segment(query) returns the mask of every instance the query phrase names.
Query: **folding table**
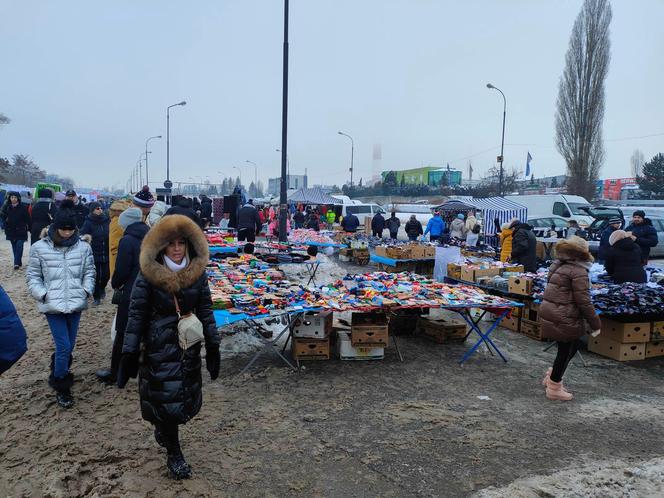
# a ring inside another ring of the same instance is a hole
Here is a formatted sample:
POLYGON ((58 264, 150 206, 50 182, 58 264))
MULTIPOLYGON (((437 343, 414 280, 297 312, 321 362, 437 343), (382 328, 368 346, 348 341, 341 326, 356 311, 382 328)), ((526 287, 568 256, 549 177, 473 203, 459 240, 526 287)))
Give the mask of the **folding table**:
MULTIPOLYGON (((494 350, 502 358, 504 362, 508 361, 501 351, 492 340, 490 336, 499 325, 503 318, 510 313, 511 308, 481 307, 474 307, 482 310, 482 314, 476 320, 471 316, 469 307, 444 307, 444 308, 455 312, 461 316, 470 327, 470 329, 464 340, 466 339, 474 332, 479 335, 479 340, 464 354, 459 363, 461 365, 473 355, 483 342, 492 355, 494 350), (482 331, 479 325, 480 322, 489 310, 498 311, 498 316, 485 332, 482 331)), ((520 305, 517 303, 513 303, 515 308, 520 305)))

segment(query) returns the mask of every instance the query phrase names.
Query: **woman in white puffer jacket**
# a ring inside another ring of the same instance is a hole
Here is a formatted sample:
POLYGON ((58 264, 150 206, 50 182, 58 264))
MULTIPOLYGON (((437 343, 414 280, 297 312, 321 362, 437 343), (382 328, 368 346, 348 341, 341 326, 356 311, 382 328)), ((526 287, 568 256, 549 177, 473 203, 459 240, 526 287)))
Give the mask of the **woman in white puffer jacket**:
POLYGON ((71 365, 71 354, 74 349, 81 313, 87 307, 89 297, 93 295, 95 284, 95 268, 92 250, 88 243, 79 239, 76 223, 76 215, 71 201, 64 201, 56 214, 53 222, 42 235, 42 239, 31 246, 28 267, 26 275, 28 287, 31 294, 38 302, 38 309, 46 316, 55 345, 55 352, 51 358, 51 371, 48 384, 56 391, 57 403, 67 409, 73 405, 71 391, 73 377, 69 370, 71 365))

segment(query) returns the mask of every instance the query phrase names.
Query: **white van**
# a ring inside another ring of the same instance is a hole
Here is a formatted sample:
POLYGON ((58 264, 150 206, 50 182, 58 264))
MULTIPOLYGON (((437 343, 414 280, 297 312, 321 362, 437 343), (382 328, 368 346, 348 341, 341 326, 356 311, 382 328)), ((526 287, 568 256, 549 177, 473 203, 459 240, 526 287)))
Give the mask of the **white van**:
POLYGON ((385 210, 377 204, 373 203, 364 203, 358 200, 354 200, 344 195, 333 195, 331 196, 342 201, 344 203, 340 206, 335 206, 335 212, 339 213, 339 207, 341 207, 341 216, 344 217, 349 213, 356 215, 361 225, 365 224, 365 218, 371 219, 377 213, 381 213, 385 216, 385 210))
POLYGON ((590 208, 591 204, 584 198, 579 196, 559 194, 551 195, 514 195, 506 196, 505 198, 525 206, 528 210, 528 219, 543 218, 554 216, 558 216, 570 220, 576 220, 582 226, 588 226, 593 222, 594 218, 585 212, 583 208, 590 208))

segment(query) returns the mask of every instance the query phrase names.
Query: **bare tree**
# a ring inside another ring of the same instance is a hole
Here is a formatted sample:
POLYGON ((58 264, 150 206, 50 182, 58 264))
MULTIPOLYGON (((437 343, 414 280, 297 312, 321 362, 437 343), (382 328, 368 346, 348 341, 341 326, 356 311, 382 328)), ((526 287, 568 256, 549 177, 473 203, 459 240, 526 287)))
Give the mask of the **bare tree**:
POLYGON ((595 194, 595 183, 604 159, 604 151, 602 135, 602 126, 605 104, 605 81, 608 71, 610 59, 610 38, 609 27, 612 16, 611 6, 608 0, 586 0, 574 24, 565 61, 565 68, 559 84, 556 118, 556 143, 558 150, 566 161, 569 179, 568 184, 568 192, 592 199, 595 194))
POLYGON ((645 161, 645 157, 642 151, 638 149, 635 149, 631 157, 630 156, 630 161, 632 176, 636 178, 637 177, 641 176, 643 168, 645 161))

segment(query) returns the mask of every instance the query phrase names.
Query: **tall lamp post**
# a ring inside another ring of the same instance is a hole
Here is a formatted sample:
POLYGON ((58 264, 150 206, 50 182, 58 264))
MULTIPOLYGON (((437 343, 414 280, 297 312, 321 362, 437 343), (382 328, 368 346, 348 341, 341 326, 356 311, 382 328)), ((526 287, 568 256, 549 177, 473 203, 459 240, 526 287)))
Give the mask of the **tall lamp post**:
POLYGON ((353 184, 353 171, 354 167, 353 163, 354 159, 354 142, 353 138, 349 135, 341 131, 338 131, 338 134, 346 137, 350 139, 351 141, 351 155, 350 176, 350 185, 352 188, 353 184))
POLYGON ((502 96, 504 103, 503 117, 502 126, 501 151, 498 159, 500 163, 499 178, 499 196, 503 197, 503 174, 504 148, 505 127, 506 113, 506 98, 504 94, 501 90, 490 83, 487 83, 487 88, 497 90, 502 96))
POLYGON ((158 136, 149 137, 146 141, 145 144, 145 149, 146 165, 145 163, 146 171, 146 185, 149 185, 149 181, 148 162, 148 144, 150 140, 158 138, 162 138, 161 134, 158 136))
POLYGON ((255 162, 248 160, 245 161, 245 162, 253 165, 255 170, 255 179, 254 183, 257 188, 257 165, 255 162))
POLYGON ((234 169, 237 169, 239 173, 240 183, 241 186, 242 184, 241 169, 239 167, 235 166, 231 167, 234 169))
MULTIPOLYGON (((181 102, 171 105, 167 107, 167 176, 166 180, 170 185, 170 168, 169 145, 170 131, 169 127, 170 115, 170 108, 178 106, 182 106, 186 105, 186 101, 181 101, 181 102)), ((165 187, 168 188, 170 187, 165 187)))
POLYGON ((287 212, 288 208, 287 203, 287 141, 288 107, 288 54, 289 50, 288 37, 289 13, 289 0, 284 0, 284 21, 283 44, 283 60, 282 107, 282 132, 281 155, 281 165, 279 226, 279 242, 287 242, 287 212))

